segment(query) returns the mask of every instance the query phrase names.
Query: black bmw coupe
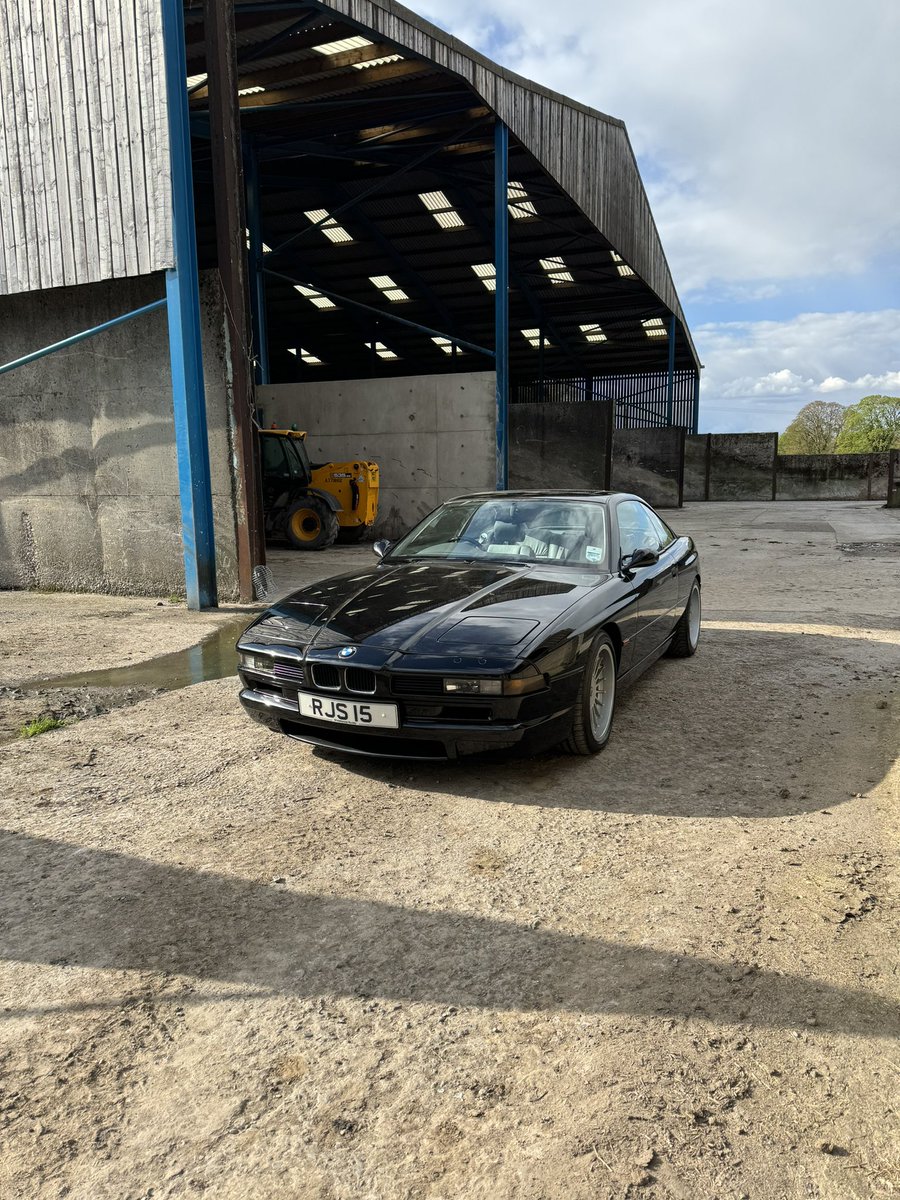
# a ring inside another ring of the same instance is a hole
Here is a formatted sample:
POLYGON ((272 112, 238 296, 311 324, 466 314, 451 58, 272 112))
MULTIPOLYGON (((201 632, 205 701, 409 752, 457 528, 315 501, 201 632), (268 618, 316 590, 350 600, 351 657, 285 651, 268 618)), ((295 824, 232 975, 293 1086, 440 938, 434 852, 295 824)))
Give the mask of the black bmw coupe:
POLYGON ((610 737, 618 686, 631 682, 665 652, 682 657, 693 655, 699 642, 701 613, 699 556, 691 537, 679 536, 638 496, 619 493, 505 492, 468 495, 445 502, 398 542, 374 544, 380 560, 373 568, 338 576, 294 592, 268 609, 245 630, 238 642, 241 703, 254 720, 302 741, 334 750, 383 757, 440 760, 502 748, 537 750, 559 744, 578 755, 600 752, 610 737))

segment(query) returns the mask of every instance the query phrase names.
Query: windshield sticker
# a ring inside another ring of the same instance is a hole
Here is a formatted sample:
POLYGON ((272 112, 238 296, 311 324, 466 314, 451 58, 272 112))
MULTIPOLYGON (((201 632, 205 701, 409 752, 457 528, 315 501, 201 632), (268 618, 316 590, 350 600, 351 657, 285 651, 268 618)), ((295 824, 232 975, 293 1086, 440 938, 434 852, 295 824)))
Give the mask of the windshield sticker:
POLYGON ((602 548, 588 545, 586 548, 586 558, 589 563, 600 563, 603 559, 603 553, 602 548))

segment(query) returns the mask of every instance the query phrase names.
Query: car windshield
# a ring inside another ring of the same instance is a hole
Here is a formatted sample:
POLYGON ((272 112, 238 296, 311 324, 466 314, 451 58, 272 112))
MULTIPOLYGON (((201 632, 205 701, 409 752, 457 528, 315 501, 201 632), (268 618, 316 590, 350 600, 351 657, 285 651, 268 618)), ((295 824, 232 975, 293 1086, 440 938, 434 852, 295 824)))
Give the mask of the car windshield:
POLYGON ((535 561, 604 568, 607 560, 606 506, 593 502, 551 498, 529 497, 504 499, 463 499, 447 502, 430 515, 391 549, 391 557, 535 561))

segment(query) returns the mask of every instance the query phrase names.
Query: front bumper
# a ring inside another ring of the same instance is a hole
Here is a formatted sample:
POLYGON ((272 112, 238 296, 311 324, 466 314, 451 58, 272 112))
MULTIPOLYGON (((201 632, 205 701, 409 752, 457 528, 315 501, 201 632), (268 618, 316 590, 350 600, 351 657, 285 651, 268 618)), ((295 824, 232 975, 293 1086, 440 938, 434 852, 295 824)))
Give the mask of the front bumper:
POLYGON ((372 757, 433 761, 446 761, 469 755, 506 750, 536 751, 561 741, 568 731, 576 686, 569 678, 557 681, 545 690, 513 701, 507 698, 492 705, 489 720, 416 718, 408 713, 420 706, 399 702, 400 728, 363 731, 358 727, 317 720, 300 715, 295 695, 272 693, 242 671, 241 678, 244 685, 239 698, 247 714, 268 728, 307 743, 335 751, 372 757))

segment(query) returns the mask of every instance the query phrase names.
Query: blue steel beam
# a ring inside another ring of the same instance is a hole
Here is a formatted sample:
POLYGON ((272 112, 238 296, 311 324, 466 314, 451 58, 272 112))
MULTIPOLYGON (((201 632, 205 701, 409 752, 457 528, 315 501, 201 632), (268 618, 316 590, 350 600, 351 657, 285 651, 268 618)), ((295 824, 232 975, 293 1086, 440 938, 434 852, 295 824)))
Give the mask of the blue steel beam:
POLYGON ((509 129, 499 118, 495 125, 494 175, 494 258, 496 274, 495 301, 496 431, 496 485, 498 490, 507 490, 509 470, 508 419, 510 361, 509 330, 509 220, 508 197, 508 161, 509 129))
POLYGON ((253 340, 255 350, 256 380, 257 384, 269 384, 270 375, 265 280, 263 264, 263 246, 261 200, 258 159, 255 145, 249 145, 245 153, 245 177, 247 218, 249 234, 248 265, 251 317, 253 340))
MULTIPOLYGON (((537 325, 541 326, 553 345, 559 348, 577 368, 582 364, 579 357, 569 341, 547 315, 528 281, 509 260, 509 277, 512 284, 519 292, 533 313, 537 325)), ((482 206, 466 187, 458 185, 455 191, 463 197, 464 203, 461 207, 479 229, 489 244, 494 240, 489 222, 484 215, 482 206)))
POLYGON ((25 365, 57 351, 62 350, 139 316, 156 310, 166 305, 167 299, 163 298, 78 333, 0 366, 0 375, 25 365))
POLYGON ((194 610, 217 607, 216 570, 211 490, 202 359, 199 291, 190 142, 182 0, 163 0, 162 6, 168 125, 170 146, 175 267, 166 273, 169 338, 185 576, 188 607, 194 610))

